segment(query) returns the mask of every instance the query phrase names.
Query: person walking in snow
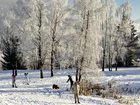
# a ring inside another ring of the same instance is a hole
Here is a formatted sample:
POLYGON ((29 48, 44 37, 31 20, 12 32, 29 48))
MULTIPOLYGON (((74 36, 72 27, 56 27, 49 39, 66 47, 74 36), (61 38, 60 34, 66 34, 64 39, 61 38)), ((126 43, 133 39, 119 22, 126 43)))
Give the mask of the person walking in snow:
POLYGON ((74 95, 75 103, 80 103, 79 99, 79 95, 80 89, 79 82, 77 80, 73 85, 73 91, 74 95))
POLYGON ((73 80, 71 76, 69 74, 68 77, 67 84, 70 80, 70 91, 72 88, 73 84, 73 80))
POLYGON ((29 80, 28 73, 24 73, 25 79, 25 84, 28 85, 29 85, 29 80))
POLYGON ((16 75, 12 75, 12 86, 13 88, 17 88, 16 83, 16 75))

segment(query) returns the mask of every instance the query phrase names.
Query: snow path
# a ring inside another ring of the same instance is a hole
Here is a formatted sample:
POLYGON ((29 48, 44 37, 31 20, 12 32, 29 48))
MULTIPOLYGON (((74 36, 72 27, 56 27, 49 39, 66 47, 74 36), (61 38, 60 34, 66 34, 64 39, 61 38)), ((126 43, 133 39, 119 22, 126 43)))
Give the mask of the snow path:
MULTIPOLYGON (((25 85, 24 82, 25 82, 24 77, 24 72, 28 72, 26 71, 18 71, 17 81, 16 81, 18 88, 11 88, 11 71, 0 71, 0 105, 74 105, 74 101, 72 92, 66 91, 69 87, 69 83, 68 85, 66 82, 68 78, 67 75, 70 74, 70 75, 74 75, 74 71, 72 70, 59 71, 55 71, 55 75, 52 79, 50 76, 50 71, 44 71, 44 79, 39 79, 39 71, 35 70, 30 70, 29 73, 30 81, 30 85, 25 85), (56 85, 60 86, 60 90, 53 90, 52 87, 53 84, 58 84, 56 85)), ((79 105, 119 105, 116 100, 100 98, 88 96, 80 96, 80 100, 81 104, 79 105)), ((115 78, 119 80, 118 81, 125 81, 129 78, 126 78, 126 75, 124 76, 120 75, 122 74, 124 75, 124 72, 119 72, 121 73, 113 74, 106 74, 110 76, 106 78, 110 79, 115 77, 112 77, 111 75, 117 76, 115 78)), ((132 79, 136 80, 134 77, 137 75, 133 76, 130 76, 132 77, 128 79, 132 79)), ((138 83, 139 81, 139 79, 137 81, 138 83)), ((140 77, 139 76, 138 74, 138 78, 140 77)))
MULTIPOLYGON (((0 103, 3 105, 71 105, 75 104, 72 102, 74 102, 73 95, 71 94, 65 94, 61 96, 60 96, 57 94, 50 94, 39 92, 29 92, 31 90, 28 90, 28 92, 22 91, 22 88, 20 92, 15 92, 19 90, 15 89, 15 90, 10 92, 8 91, 9 92, 1 91, 0 94, 1 94, 0 97, 0 103)), ((81 104, 79 105, 115 105, 114 102, 114 101, 107 100, 103 100, 96 98, 81 96, 80 98, 81 104)))

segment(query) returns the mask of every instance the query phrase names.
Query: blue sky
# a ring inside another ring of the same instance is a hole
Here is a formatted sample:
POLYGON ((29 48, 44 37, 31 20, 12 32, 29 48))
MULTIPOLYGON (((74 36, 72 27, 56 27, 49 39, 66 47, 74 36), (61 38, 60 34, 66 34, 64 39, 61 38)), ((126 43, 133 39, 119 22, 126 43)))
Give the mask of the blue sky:
MULTIPOLYGON (((140 19, 140 0, 130 0, 132 7, 132 19, 135 20, 140 19)), ((118 4, 119 5, 120 5, 126 1, 124 0, 116 0, 118 4)), ((71 2, 75 0, 70 0, 71 2)))
MULTIPOLYGON (((132 7, 132 19, 135 20, 140 19, 140 0, 130 0, 132 7)), ((119 5, 120 5, 126 1, 124 0, 116 0, 118 4, 119 5)))

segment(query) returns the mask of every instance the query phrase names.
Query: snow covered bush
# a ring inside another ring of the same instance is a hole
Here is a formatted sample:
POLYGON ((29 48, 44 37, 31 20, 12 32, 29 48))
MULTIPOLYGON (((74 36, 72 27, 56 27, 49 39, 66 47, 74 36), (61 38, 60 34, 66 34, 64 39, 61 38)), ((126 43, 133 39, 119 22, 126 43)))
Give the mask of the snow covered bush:
POLYGON ((82 95, 89 96, 94 95, 92 96, 97 96, 105 98, 110 98, 117 99, 117 100, 122 98, 122 97, 119 93, 119 91, 115 84, 116 84, 116 81, 113 79, 111 79, 111 80, 104 83, 96 82, 92 83, 94 82, 87 80, 82 80, 80 83, 80 94, 82 95))
POLYGON ((115 88, 107 88, 101 92, 103 94, 101 94, 103 98, 109 98, 120 99, 121 97, 121 96, 117 94, 117 92, 115 88))
POLYGON ((99 96, 103 93, 101 91, 105 89, 105 87, 103 85, 99 84, 94 84, 91 82, 87 80, 82 80, 80 83, 80 94, 87 96, 92 95, 99 95, 99 96))
POLYGON ((118 93, 123 94, 140 94, 140 89, 139 84, 131 83, 133 84, 128 83, 126 84, 121 84, 116 86, 116 91, 117 89, 118 93))
POLYGON ((120 104, 127 105, 139 105, 138 98, 136 97, 123 97, 118 100, 118 101, 120 104))
POLYGON ((118 95, 118 91, 116 90, 115 85, 116 81, 113 79, 109 80, 106 84, 105 82, 103 85, 105 88, 105 89, 101 91, 101 96, 104 98, 110 98, 119 99, 122 97, 118 95))
POLYGON ((116 90, 117 89, 113 88, 113 85, 114 81, 112 80, 105 84, 99 83, 93 83, 90 81, 86 80, 82 80, 80 83, 80 94, 88 96, 86 95, 96 95, 104 97, 109 97, 118 98, 117 94, 116 96, 117 92, 116 90))
POLYGON ((96 84, 92 82, 91 88, 92 90, 92 95, 101 97, 111 99, 109 98, 117 100, 120 104, 127 105, 139 105, 140 101, 139 99, 140 89, 139 84, 135 83, 131 83, 129 82, 125 84, 124 83, 120 83, 114 79, 110 79, 112 80, 102 82, 102 83, 97 84, 96 82, 96 84), (135 96, 137 95, 138 95, 139 96, 135 96), (133 93, 133 97, 132 95, 133 93))

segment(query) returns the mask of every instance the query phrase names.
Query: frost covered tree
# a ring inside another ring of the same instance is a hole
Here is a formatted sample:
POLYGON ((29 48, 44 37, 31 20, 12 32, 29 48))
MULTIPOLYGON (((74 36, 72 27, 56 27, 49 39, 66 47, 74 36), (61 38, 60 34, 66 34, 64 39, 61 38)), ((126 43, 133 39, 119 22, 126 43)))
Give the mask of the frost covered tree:
POLYGON ((117 14, 119 18, 118 21, 118 23, 120 23, 117 27, 117 33, 115 43, 115 45, 117 49, 116 50, 117 54, 116 55, 116 69, 117 71, 117 66, 121 66, 125 65, 124 58, 125 60, 125 54, 127 53, 127 49, 128 41, 130 40, 128 40, 131 35, 131 13, 132 9, 129 1, 127 1, 123 4, 122 4, 118 10, 118 14, 117 14))
POLYGON ((100 0, 96 1, 92 0, 77 0, 76 3, 76 10, 75 10, 77 15, 75 27, 76 31, 76 38, 77 36, 76 44, 77 42, 76 51, 76 63, 75 61, 76 67, 76 81, 80 81, 82 77, 83 77, 90 74, 96 74, 98 71, 98 67, 97 65, 99 61, 100 55, 101 47, 99 44, 101 41, 101 25, 103 17, 100 17, 103 15, 101 15, 104 8, 100 0))
POLYGON ((51 52, 50 59, 51 73, 51 77, 53 77, 54 73, 53 75, 53 71, 56 67, 60 68, 60 59, 59 61, 60 57, 59 48, 61 39, 65 32, 65 28, 64 24, 65 20, 68 15, 68 10, 69 12, 68 5, 68 0, 50 0, 52 1, 47 1, 47 5, 48 15, 47 15, 49 30, 49 35, 51 42, 50 41, 51 45, 51 46, 50 50, 51 48, 50 54, 51 52))
POLYGON ((46 15, 46 9, 45 2, 42 0, 21 0, 17 1, 17 4, 15 9, 15 13, 20 16, 20 19, 23 19, 22 27, 24 27, 24 30, 22 31, 25 31, 24 34, 26 33, 28 38, 30 39, 31 43, 30 47, 32 50, 27 52, 31 52, 32 53, 34 48, 34 50, 35 53, 32 54, 36 55, 37 65, 37 69, 41 70, 40 71, 40 78, 43 78, 43 72, 42 68, 44 64, 47 53, 46 47, 48 46, 44 45, 47 43, 47 32, 45 31, 48 31, 46 27, 47 20, 46 15))
POLYGON ((41 77, 41 79, 43 74, 42 69, 43 65, 47 62, 48 68, 50 65, 51 71, 51 76, 53 76, 53 68, 54 70, 56 66, 60 67, 60 60, 62 56, 60 54, 60 43, 63 38, 62 36, 65 34, 65 25, 64 25, 66 17, 68 16, 67 14, 69 10, 68 7, 68 0, 44 0, 19 0, 15 9, 15 11, 17 15, 21 20, 22 25, 20 29, 23 31, 23 36, 26 36, 27 38, 23 37, 27 40, 25 44, 27 46, 26 49, 27 50, 29 43, 30 45, 30 46, 27 52, 28 52, 27 56, 29 56, 28 59, 35 59, 35 61, 33 61, 29 60, 34 63, 37 63, 38 66, 37 69, 40 69, 41 77))
POLYGON ((103 35, 102 42, 103 53, 102 58, 102 71, 104 71, 104 69, 107 65, 109 69, 110 72, 112 68, 112 64, 114 60, 114 54, 115 54, 114 50, 111 49, 114 49, 114 39, 116 27, 116 15, 115 17, 116 11, 116 4, 115 0, 105 0, 107 1, 102 1, 102 2, 105 7, 104 11, 105 17, 104 16, 105 21, 102 24, 102 31, 103 35))
POLYGON ((115 0, 107 0, 103 2, 106 8, 105 12, 106 16, 106 20, 103 24, 103 37, 102 44, 103 48, 102 71, 104 71, 104 69, 107 65, 109 69, 109 71, 112 71, 112 65, 115 64, 116 64, 116 68, 122 63, 124 62, 125 55, 127 51, 127 49, 126 47, 128 42, 127 37, 130 36, 130 31, 131 13, 131 6, 129 2, 130 1, 127 1, 119 7, 119 9, 116 8, 116 4, 115 0))

